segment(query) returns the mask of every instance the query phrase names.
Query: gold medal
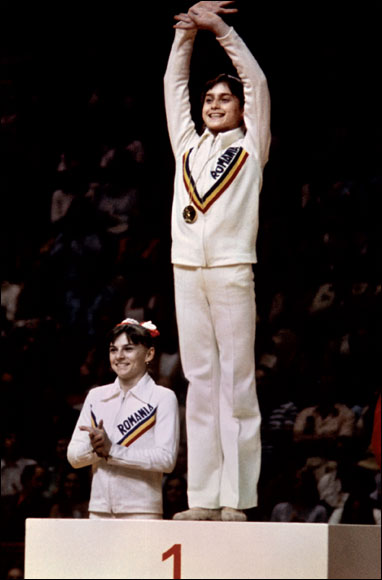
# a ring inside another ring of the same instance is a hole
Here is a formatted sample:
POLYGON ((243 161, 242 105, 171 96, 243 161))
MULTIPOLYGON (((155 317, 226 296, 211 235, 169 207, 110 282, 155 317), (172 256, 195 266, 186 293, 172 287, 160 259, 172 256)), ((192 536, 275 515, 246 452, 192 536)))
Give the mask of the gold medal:
POLYGON ((187 224, 192 224, 196 222, 197 218, 197 213, 195 208, 191 205, 189 205, 184 209, 183 216, 184 219, 187 224))

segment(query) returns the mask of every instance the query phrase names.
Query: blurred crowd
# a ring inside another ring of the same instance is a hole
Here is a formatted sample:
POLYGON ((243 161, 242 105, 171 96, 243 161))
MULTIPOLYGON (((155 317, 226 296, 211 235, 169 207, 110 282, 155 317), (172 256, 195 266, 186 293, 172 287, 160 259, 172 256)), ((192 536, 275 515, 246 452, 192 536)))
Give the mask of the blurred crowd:
MULTIPOLYGON (((12 79, 3 82, 1 123, 6 189, 2 199, 3 272, 1 305, 2 387, 2 420, 1 491, 2 545, 7 554, 8 569, 23 568, 11 547, 23 543, 26 517, 86 518, 91 473, 87 470, 73 471, 66 459, 66 448, 88 389, 111 381, 105 333, 125 317, 154 321, 162 333, 152 374, 157 382, 174 390, 178 398, 182 416, 182 439, 177 468, 163 483, 165 519, 187 507, 187 448, 184 419, 187 386, 179 357, 170 260, 170 217, 173 164, 163 121, 157 122, 155 148, 142 127, 142 101, 131 87, 92 87, 81 95, 66 117, 48 108, 42 95, 12 79)), ((301 144, 298 161, 291 170, 292 156, 283 128, 275 134, 261 198, 259 256, 255 269, 258 316, 256 351, 258 393, 262 412, 263 465, 259 487, 259 506, 248 514, 250 521, 273 521, 381 524, 380 419, 381 302, 380 215, 377 210, 382 178, 372 163, 356 167, 346 161, 348 142, 346 131, 333 127, 328 133, 331 150, 319 144, 308 153, 301 144)))

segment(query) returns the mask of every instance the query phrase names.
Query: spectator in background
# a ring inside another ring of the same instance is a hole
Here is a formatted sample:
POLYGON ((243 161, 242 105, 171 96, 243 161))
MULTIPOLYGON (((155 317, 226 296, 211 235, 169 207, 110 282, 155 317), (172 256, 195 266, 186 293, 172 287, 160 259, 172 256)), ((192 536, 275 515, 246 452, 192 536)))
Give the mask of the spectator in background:
POLYGON ((105 157, 101 160, 101 164, 98 171, 99 177, 99 182, 92 196, 92 200, 98 212, 103 215, 107 230, 112 237, 115 237, 116 242, 123 240, 126 236, 128 231, 136 221, 140 219, 138 208, 140 189, 140 175, 137 164, 126 149, 118 148, 112 150, 110 157, 105 157))
POLYGON ((10 280, 4 280, 1 285, 1 305, 4 310, 4 314, 7 321, 14 321, 15 319, 18 307, 18 299, 22 291, 23 285, 19 283, 8 281, 10 280))
POLYGON ((377 483, 372 472, 363 468, 355 468, 353 474, 350 484, 349 494, 343 506, 335 510, 331 516, 329 522, 331 524, 371 525, 381 524, 381 507, 376 505, 371 496, 373 492, 374 482, 377 483))
POLYGON ((57 168, 56 176, 58 184, 58 188, 53 192, 51 200, 50 217, 53 232, 58 233, 74 201, 79 198, 84 197, 88 188, 88 178, 82 154, 78 151, 76 152, 67 150, 61 154, 60 162, 57 168))
POLYGON ((271 522, 291 522, 324 523, 329 519, 325 508, 320 503, 315 476, 310 469, 303 468, 297 471, 290 501, 277 504, 272 511, 271 518, 271 522))
POLYGON ((46 493, 46 497, 54 497, 61 488, 70 469, 67 460, 67 449, 70 439, 69 437, 64 436, 57 439, 53 455, 50 461, 47 457, 47 472, 48 484, 46 493))
POLYGON ((75 193, 69 190, 64 189, 56 189, 52 195, 51 208, 51 221, 52 225, 58 224, 61 220, 65 218, 75 198, 75 193))
POLYGON ((13 526, 13 522, 18 501, 23 488, 22 479, 22 475, 26 466, 33 466, 37 464, 36 460, 29 458, 23 456, 22 448, 19 435, 13 432, 9 432, 5 434, 2 451, 1 464, 1 509, 2 531, 2 539, 7 540, 13 539, 12 536, 14 533, 13 526))
POLYGON ((25 521, 29 518, 47 518, 49 515, 51 504, 44 494, 47 484, 46 471, 42 465, 36 464, 26 466, 21 476, 22 489, 19 495, 16 507, 11 522, 9 523, 10 537, 13 541, 24 541, 25 535, 25 521))
POLYGON ((53 504, 50 511, 50 517, 58 519, 67 518, 79 519, 84 518, 88 518, 88 500, 84 497, 88 490, 87 490, 86 486, 81 485, 81 478, 78 472, 70 471, 66 475, 62 480, 57 492, 52 499, 53 504))
POLYGON ((319 458, 310 458, 306 463, 312 465, 315 459, 318 463, 315 473, 321 504, 325 506, 329 515, 331 515, 334 510, 343 506, 349 494, 343 489, 343 482, 339 473, 339 466, 337 461, 330 461, 319 458))
POLYGON ((332 456, 336 457, 344 447, 348 447, 354 434, 355 424, 355 415, 347 406, 337 401, 336 391, 334 385, 334 378, 329 376, 324 376, 318 388, 317 395, 318 404, 304 409, 297 415, 294 427, 294 441, 300 447, 300 452, 304 453, 308 456, 316 456, 323 457, 332 456))
POLYGON ((309 308, 309 313, 312 315, 317 315, 326 311, 332 308, 335 302, 336 298, 335 285, 329 282, 329 283, 322 284, 316 292, 313 298, 309 308))
POLYGON ((294 402, 289 398, 295 390, 295 385, 292 385, 280 374, 270 379, 269 375, 264 385, 264 376, 259 376, 265 371, 264 367, 258 367, 256 375, 258 383, 263 420, 262 421, 262 477, 266 476, 276 475, 279 470, 284 468, 284 461, 290 461, 294 446, 293 439, 293 431, 294 425, 298 412, 298 408, 294 402))
POLYGON ((6 497, 18 495, 22 491, 21 476, 25 467, 30 465, 34 465, 37 463, 34 459, 22 457, 20 437, 16 432, 10 432, 5 435, 2 452, 1 463, 1 497, 6 497))
MULTIPOLYGON (((82 196, 75 198, 66 215, 60 231, 51 247, 49 254, 50 284, 51 293, 55 296, 52 313, 72 334, 73 341, 79 332, 84 336, 93 336, 95 332, 95 316, 98 302, 110 275, 112 266, 109 262, 108 246, 103 219, 97 212, 89 199, 82 196)), ((81 347, 80 341, 77 348, 81 347)))

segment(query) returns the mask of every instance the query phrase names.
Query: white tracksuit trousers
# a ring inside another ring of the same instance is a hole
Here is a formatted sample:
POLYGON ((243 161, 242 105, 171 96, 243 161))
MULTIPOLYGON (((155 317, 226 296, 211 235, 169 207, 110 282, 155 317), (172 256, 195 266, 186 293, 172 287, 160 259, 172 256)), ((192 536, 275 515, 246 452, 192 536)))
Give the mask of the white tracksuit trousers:
POLYGON ((248 509, 257 506, 257 486, 261 465, 260 414, 256 391, 254 345, 255 341, 256 311, 253 270, 249 263, 231 266, 210 268, 195 268, 174 265, 175 295, 181 357, 184 373, 189 383, 186 411, 188 453, 188 488, 189 506, 216 509, 224 506, 240 509, 248 509))

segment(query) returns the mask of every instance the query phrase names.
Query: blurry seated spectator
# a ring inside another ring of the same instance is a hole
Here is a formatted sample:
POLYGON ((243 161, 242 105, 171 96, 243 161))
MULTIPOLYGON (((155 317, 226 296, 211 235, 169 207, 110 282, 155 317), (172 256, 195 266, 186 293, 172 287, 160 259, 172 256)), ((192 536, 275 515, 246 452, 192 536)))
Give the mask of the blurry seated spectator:
POLYGON ((261 370, 266 373, 275 370, 277 365, 277 356, 273 353, 263 353, 260 358, 259 360, 258 369, 261 370))
POLYGON ((379 502, 374 500, 374 496, 378 498, 378 489, 371 493, 371 489, 373 486, 371 474, 366 469, 358 468, 354 474, 352 485, 350 492, 344 506, 339 508, 334 511, 329 520, 330 524, 374 525, 381 525, 381 519, 380 487, 379 490, 379 502))
POLYGON ((77 197, 72 204, 62 224, 61 230, 55 239, 50 251, 49 258, 50 280, 51 286, 50 290, 55 299, 52 305, 54 317, 79 338, 79 345, 85 342, 80 339, 82 332, 84 336, 93 336, 95 332, 95 322, 98 304, 111 270, 110 258, 107 241, 104 233, 105 225, 88 198, 77 197))
POLYGON ((104 145, 99 164, 101 168, 106 168, 111 164, 117 153, 117 149, 116 148, 112 146, 104 145))
POLYGON ((139 216, 139 209, 138 204, 139 200, 140 184, 139 172, 135 159, 131 154, 129 150, 111 147, 105 151, 100 163, 99 178, 99 184, 95 191, 93 198, 93 202, 97 211, 103 218, 105 224, 108 224, 107 231, 111 234, 118 237, 126 234, 128 230, 130 236, 130 225, 134 226, 139 216))
POLYGON ((163 519, 167 520, 171 520, 176 513, 184 511, 188 509, 187 488, 187 480, 180 475, 172 474, 167 477, 164 483, 163 490, 163 519))
POLYGON ((17 433, 7 433, 5 436, 3 445, 1 461, 1 496, 14 496, 21 492, 22 488, 21 479, 21 474, 26 466, 36 464, 36 460, 24 457, 23 458, 19 439, 17 433))
POLYGON ((343 483, 338 473, 338 463, 335 461, 326 461, 324 466, 325 472, 319 477, 317 485, 321 503, 326 507, 328 514, 331 514, 333 510, 343 506, 349 495, 343 489, 343 483))
POLYGON ((65 217, 71 205, 75 198, 74 194, 61 189, 59 189, 54 191, 52 195, 51 206, 51 223, 54 224, 60 220, 65 217))
POLYGON ((8 528, 10 535, 9 539, 13 541, 23 542, 25 538, 25 521, 29 518, 45 518, 49 516, 50 508, 50 501, 44 497, 44 492, 46 488, 46 470, 40 465, 37 464, 33 465, 28 465, 24 470, 21 476, 22 490, 19 495, 13 516, 8 528))
POLYGON ((272 325, 278 320, 285 311, 286 293, 281 291, 275 294, 270 305, 269 313, 268 318, 268 323, 272 325))
POLYGON ((10 432, 5 434, 2 451, 1 464, 1 509, 2 531, 2 539, 6 541, 13 539, 8 536, 10 532, 9 526, 11 525, 20 492, 22 491, 22 486, 21 477, 25 467, 36 465, 36 460, 24 457, 21 448, 17 434, 10 432))
POLYGON ((53 499, 53 504, 50 513, 50 517, 58 519, 65 518, 74 518, 72 519, 88 518, 88 502, 85 498, 88 494, 88 489, 82 489, 80 475, 76 472, 70 471, 63 480, 59 489, 56 495, 53 499))
POLYGON ((351 439, 354 435, 355 427, 355 414, 345 405, 338 402, 332 377, 323 377, 317 393, 318 404, 304 409, 297 415, 296 421, 294 427, 294 441, 305 448, 301 449, 310 456, 328 456, 336 458, 337 454, 351 439))
POLYGON ((5 314, 6 320, 14 322, 18 307, 18 299, 22 290, 23 285, 18 283, 13 283, 6 280, 2 282, 1 289, 1 306, 5 308, 5 314))
POLYGON ((46 497, 54 497, 62 486, 62 484, 71 468, 68 464, 66 454, 67 456, 67 449, 70 439, 71 438, 65 436, 57 438, 53 458, 48 462, 47 473, 47 477, 48 481, 47 490, 45 494, 46 497))
POLYGON ((75 199, 79 197, 84 196, 88 188, 88 182, 86 172, 79 159, 71 153, 66 152, 60 156, 62 157, 57 169, 58 183, 58 187, 52 195, 51 202, 51 209, 50 218, 52 224, 57 224, 66 217, 75 199))
POLYGON ((118 236, 126 233, 129 228, 129 223, 136 213, 137 199, 138 194, 136 188, 121 187, 114 183, 107 183, 104 185, 100 186, 96 201, 97 207, 97 211, 105 217, 105 223, 109 224, 107 231, 110 233, 118 236))
POLYGON ((296 472, 296 479, 293 488, 290 501, 277 504, 272 510, 271 519, 272 522, 294 522, 323 523, 327 522, 328 518, 327 512, 324 506, 320 505, 320 503, 315 476, 309 469, 303 468, 296 472))
POLYGON ((263 413, 262 432, 262 440, 263 460, 269 455, 269 461, 274 461, 274 453, 288 453, 287 448, 293 444, 293 430, 294 424, 298 410, 296 406, 292 401, 281 403, 278 407, 271 410, 268 418, 263 413))
POLYGON ((313 472, 316 478, 316 481, 319 482, 324 475, 328 473, 337 472, 338 465, 337 461, 332 460, 322 457, 308 457, 304 466, 305 467, 313 472))
POLYGON ((278 329, 273 335, 272 338, 274 353, 277 357, 277 368, 283 372, 288 371, 291 369, 297 358, 298 348, 298 338, 295 332, 290 328, 283 328, 278 329))
POLYGON ((287 431, 293 431, 294 425, 298 412, 296 405, 290 401, 282 404, 278 407, 274 409, 270 415, 268 423, 269 423, 269 430, 274 432, 287 431))
POLYGON ((314 296, 309 309, 310 314, 315 314, 326 310, 332 307, 335 301, 336 295, 334 285, 330 283, 327 283, 320 286, 314 296))
POLYGON ((146 158, 144 146, 142 142, 138 140, 134 140, 126 146, 126 151, 128 151, 132 158, 136 163, 142 165, 145 161, 145 156, 146 158))
POLYGON ((63 387, 56 381, 52 380, 41 387, 38 401, 31 400, 29 404, 29 412, 32 413, 36 423, 34 431, 30 436, 28 443, 36 447, 37 460, 43 462, 47 467, 47 475, 48 491, 52 482, 52 472, 48 467, 54 467, 53 471, 63 469, 62 460, 58 457, 58 453, 62 453, 62 448, 66 443, 63 439, 67 440, 70 436, 68 432, 71 426, 78 418, 79 412, 70 405, 63 387), (57 444, 61 446, 61 451, 57 451, 57 444), (50 433, 47 441, 46 433, 50 433))

